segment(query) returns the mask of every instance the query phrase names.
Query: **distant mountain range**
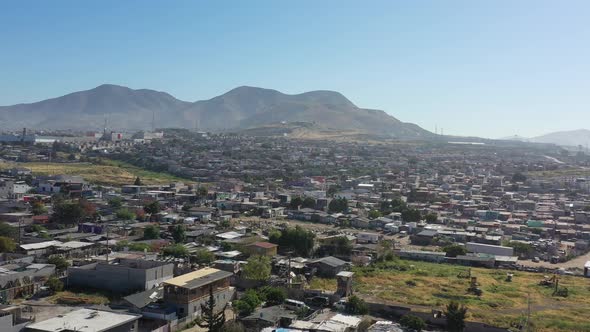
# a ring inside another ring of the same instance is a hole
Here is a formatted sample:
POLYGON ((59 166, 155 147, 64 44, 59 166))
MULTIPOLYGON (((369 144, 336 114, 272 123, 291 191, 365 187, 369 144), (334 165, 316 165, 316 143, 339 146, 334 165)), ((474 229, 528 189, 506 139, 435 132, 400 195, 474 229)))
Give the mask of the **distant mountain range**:
POLYGON ((531 138, 527 138, 519 136, 510 136, 501 139, 504 140, 509 140, 525 142, 538 143, 547 143, 559 145, 564 146, 581 146, 585 147, 590 144, 590 130, 584 129, 579 129, 579 130, 555 132, 531 138))
POLYGON ((435 135, 414 124, 402 122, 383 111, 359 108, 340 93, 332 91, 314 91, 293 95, 285 94, 275 90, 243 86, 208 100, 192 102, 180 101, 168 93, 145 89, 136 90, 121 86, 106 84, 90 90, 76 92, 63 96, 33 103, 8 106, 0 106, 0 128, 11 129, 26 127, 44 129, 93 129, 102 128, 106 119, 110 128, 143 129, 150 128, 154 117, 157 127, 195 128, 214 131, 229 130, 241 130, 275 123, 290 122, 307 122, 327 128, 355 130, 368 133, 400 138, 429 138, 435 135))

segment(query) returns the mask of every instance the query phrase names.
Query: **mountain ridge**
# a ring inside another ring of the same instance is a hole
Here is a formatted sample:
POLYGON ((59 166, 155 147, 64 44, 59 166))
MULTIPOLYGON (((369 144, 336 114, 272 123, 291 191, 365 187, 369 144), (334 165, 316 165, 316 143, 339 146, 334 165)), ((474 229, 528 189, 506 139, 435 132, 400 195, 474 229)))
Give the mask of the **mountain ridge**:
POLYGON ((73 92, 65 95, 30 103, 24 103, 8 106, 0 106, 0 127, 13 129, 24 127, 31 127, 49 129, 64 129, 101 128, 106 118, 111 127, 134 129, 150 128, 155 115, 158 127, 196 128, 205 130, 218 131, 250 128, 271 123, 284 122, 310 122, 329 128, 349 129, 388 135, 392 137, 427 138, 433 134, 416 125, 402 122, 383 111, 359 108, 339 92, 328 90, 317 90, 294 94, 286 94, 277 90, 250 86, 239 86, 213 98, 191 102, 178 99, 166 92, 147 89, 135 89, 113 84, 102 84, 92 89, 73 92))

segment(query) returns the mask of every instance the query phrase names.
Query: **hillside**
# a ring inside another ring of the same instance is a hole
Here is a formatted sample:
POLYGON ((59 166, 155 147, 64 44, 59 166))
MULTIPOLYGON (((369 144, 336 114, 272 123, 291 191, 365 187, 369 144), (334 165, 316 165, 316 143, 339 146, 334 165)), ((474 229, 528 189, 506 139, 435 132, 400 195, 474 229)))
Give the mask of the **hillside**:
POLYGON ((580 129, 581 130, 566 131, 556 132, 536 137, 530 139, 531 142, 544 143, 548 143, 565 146, 576 146, 581 145, 585 148, 590 142, 590 130, 580 129))
POLYGON ((403 138, 430 138, 432 134, 416 125, 402 122, 383 111, 359 108, 340 93, 332 91, 314 91, 292 95, 285 94, 275 90, 242 86, 209 100, 197 101, 193 103, 179 100, 167 93, 144 89, 137 90, 115 85, 102 85, 90 90, 76 92, 60 97, 33 103, 0 107, 0 128, 11 129, 26 127, 56 129, 96 129, 102 128, 106 117, 109 128, 141 129, 150 127, 154 114, 157 127, 199 128, 203 130, 216 131, 255 128, 273 123, 290 122, 306 122, 330 129, 359 131, 364 133, 403 138))

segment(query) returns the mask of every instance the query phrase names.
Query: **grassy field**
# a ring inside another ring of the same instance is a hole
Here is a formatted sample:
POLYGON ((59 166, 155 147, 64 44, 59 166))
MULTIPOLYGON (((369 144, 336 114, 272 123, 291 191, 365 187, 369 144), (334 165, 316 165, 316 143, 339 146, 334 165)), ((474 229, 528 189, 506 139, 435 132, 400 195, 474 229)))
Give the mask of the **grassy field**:
POLYGON ((82 176, 87 181, 98 184, 107 185, 114 185, 133 184, 134 180, 139 176, 144 184, 166 184, 175 181, 187 181, 166 173, 153 172, 119 161, 105 160, 101 160, 99 164, 89 163, 52 163, 42 162, 20 163, 0 163, 0 169, 4 169, 19 166, 25 167, 31 169, 35 175, 55 175, 62 174, 82 176))
MULTIPOLYGON (((568 276, 561 276, 560 285, 569 288, 569 297, 552 296, 553 288, 537 285, 544 276, 540 274, 514 271, 513 282, 505 282, 507 271, 490 269, 472 268, 472 275, 477 278, 483 293, 481 297, 468 293, 469 280, 465 278, 458 278, 459 272, 467 272, 468 268, 452 265, 398 260, 393 262, 383 263, 375 267, 359 268, 355 270, 355 291, 367 300, 382 301, 393 304, 407 305, 416 310, 430 311, 432 307, 441 309, 453 299, 469 307, 469 319, 507 328, 514 322, 518 322, 526 312, 530 295, 532 318, 535 325, 535 331, 590 331, 590 279, 568 276)), ((335 288, 335 280, 330 283, 324 280, 312 283, 312 288, 331 289, 335 288)))
POLYGON ((582 168, 565 168, 563 169, 547 171, 535 171, 526 173, 527 177, 534 178, 550 178, 573 177, 586 177, 590 176, 590 169, 582 168))

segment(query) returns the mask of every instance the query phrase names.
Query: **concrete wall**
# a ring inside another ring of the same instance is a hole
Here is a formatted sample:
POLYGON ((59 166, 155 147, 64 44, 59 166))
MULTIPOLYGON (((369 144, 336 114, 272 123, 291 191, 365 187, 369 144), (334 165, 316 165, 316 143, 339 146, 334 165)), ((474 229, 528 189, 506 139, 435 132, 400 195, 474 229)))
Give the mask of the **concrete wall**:
MULTIPOLYGON (((201 305, 205 305, 209 298, 209 294, 187 304, 171 304, 176 307, 178 316, 182 317, 186 316, 189 321, 193 320, 201 316, 201 305)), ((215 308, 218 312, 220 310, 229 302, 235 297, 235 288, 230 287, 214 293, 216 305, 215 308)))
POLYGON ((11 315, 6 315, 1 317, 0 318, 0 331, 5 332, 19 332, 23 331, 25 327, 29 324, 29 322, 18 324, 13 326, 13 316, 11 315))
POLYGON ((68 286, 81 287, 85 287, 108 290, 114 292, 127 293, 151 289, 160 283, 173 277, 173 264, 169 264, 145 269, 137 269, 122 265, 100 264, 93 264, 87 268, 68 268, 68 286))

